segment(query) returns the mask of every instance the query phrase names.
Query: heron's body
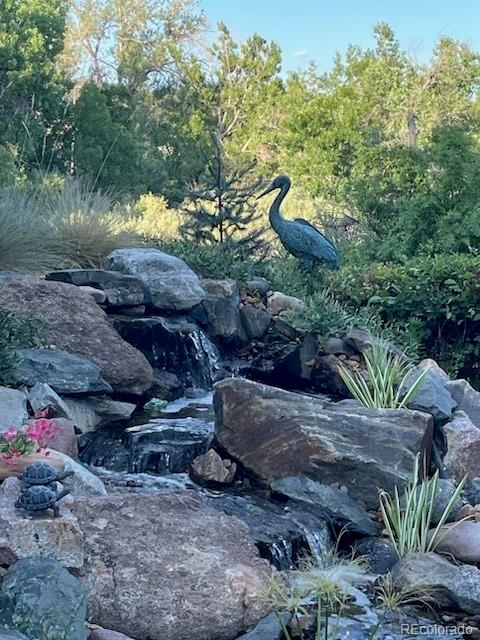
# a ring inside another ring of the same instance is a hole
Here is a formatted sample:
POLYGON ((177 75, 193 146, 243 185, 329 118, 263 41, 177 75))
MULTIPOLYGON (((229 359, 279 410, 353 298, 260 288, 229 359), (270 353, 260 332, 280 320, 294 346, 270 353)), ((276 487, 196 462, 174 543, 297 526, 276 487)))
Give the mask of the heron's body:
POLYGON ((291 221, 284 218, 280 212, 280 205, 290 189, 290 179, 286 176, 278 176, 262 196, 275 189, 280 189, 270 209, 269 216, 270 223, 277 234, 282 244, 288 252, 303 262, 306 268, 311 269, 317 263, 322 263, 332 269, 338 269, 341 259, 340 254, 334 245, 322 233, 306 220, 298 218, 291 221))

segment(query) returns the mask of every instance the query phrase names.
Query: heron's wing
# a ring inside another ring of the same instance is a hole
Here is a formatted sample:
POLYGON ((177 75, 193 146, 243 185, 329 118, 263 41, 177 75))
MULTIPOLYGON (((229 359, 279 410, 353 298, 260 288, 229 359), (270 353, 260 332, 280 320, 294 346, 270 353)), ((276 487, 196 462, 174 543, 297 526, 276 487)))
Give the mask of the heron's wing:
POLYGON ((329 239, 312 224, 308 221, 304 219, 299 218, 295 218, 294 221, 303 225, 307 226, 316 232, 316 233, 329 242, 331 242, 329 239))

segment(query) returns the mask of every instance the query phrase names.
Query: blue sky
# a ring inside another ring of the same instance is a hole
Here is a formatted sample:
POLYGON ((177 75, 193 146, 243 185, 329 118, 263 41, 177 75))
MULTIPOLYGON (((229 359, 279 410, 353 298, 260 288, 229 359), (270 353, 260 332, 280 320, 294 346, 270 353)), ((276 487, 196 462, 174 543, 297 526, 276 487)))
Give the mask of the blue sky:
POLYGON ((235 38, 242 40, 255 32, 280 44, 284 57, 284 70, 303 68, 313 59, 321 70, 329 69, 335 51, 344 52, 348 44, 353 43, 366 47, 372 45, 372 26, 383 20, 391 25, 404 48, 421 61, 428 60, 436 40, 443 35, 466 41, 476 49, 480 49, 480 0, 318 0, 200 0, 200 6, 206 13, 212 28, 220 19, 227 24, 235 38))

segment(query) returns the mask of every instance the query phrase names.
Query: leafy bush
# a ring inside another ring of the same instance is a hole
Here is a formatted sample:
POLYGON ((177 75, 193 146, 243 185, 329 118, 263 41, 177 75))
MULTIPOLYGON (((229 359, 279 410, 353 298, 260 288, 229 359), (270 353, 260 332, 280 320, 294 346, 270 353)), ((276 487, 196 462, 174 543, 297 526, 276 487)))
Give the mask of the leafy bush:
POLYGON ((331 284, 338 299, 348 306, 369 311, 373 314, 377 314, 385 325, 402 325, 422 343, 422 350, 435 359, 453 375, 458 373, 470 378, 478 377, 480 364, 480 313, 477 308, 480 291, 480 256, 472 254, 446 254, 433 257, 420 257, 412 259, 403 264, 374 263, 370 267, 348 265, 332 277, 331 284))
POLYGON ((149 193, 141 196, 131 208, 128 220, 125 224, 125 229, 137 234, 142 237, 147 241, 156 240, 162 242, 169 242, 180 239, 180 227, 185 221, 185 216, 181 211, 169 208, 167 200, 163 196, 159 196, 149 193))
POLYGON ((264 266, 260 258, 255 260, 244 247, 233 242, 207 246, 188 241, 175 240, 170 242, 159 242, 155 245, 161 250, 174 255, 184 260, 199 275, 206 278, 233 278, 241 283, 255 275, 262 275, 264 271, 264 266))
POLYGON ((59 262, 62 266, 71 266, 83 268, 92 267, 101 267, 104 259, 113 250, 139 243, 137 239, 125 229, 125 222, 119 212, 113 212, 113 201, 108 193, 93 189, 87 183, 77 180, 67 180, 60 188, 47 194, 45 199, 49 212, 49 222, 57 247, 59 262))
POLYGON ((0 189, 0 270, 10 270, 31 273, 42 273, 55 267, 58 257, 56 244, 49 230, 49 226, 36 197, 22 188, 9 187, 0 189))
POLYGON ((407 381, 413 372, 413 364, 402 355, 391 353, 387 344, 381 342, 371 347, 364 355, 367 373, 367 380, 359 373, 353 374, 342 365, 339 370, 340 374, 345 384, 355 399, 365 406, 371 408, 390 408, 394 409, 406 407, 412 401, 419 390, 423 380, 428 372, 428 368, 423 369, 411 383, 407 385, 407 381))
POLYGON ((432 516, 439 488, 439 474, 438 469, 432 478, 425 478, 421 483, 419 477, 419 459, 417 455, 414 467, 412 480, 405 489, 402 500, 396 486, 393 499, 385 490, 380 493, 380 509, 387 533, 399 557, 403 556, 409 553, 434 551, 441 539, 441 528, 447 521, 452 512, 465 483, 466 478, 460 482, 444 509, 435 528, 433 528, 432 516))
POLYGON ((0 310, 0 383, 4 384, 8 384, 10 380, 11 371, 17 360, 16 349, 34 346, 40 345, 40 338, 43 328, 43 322, 41 318, 34 316, 28 318, 20 317, 10 310, 4 308, 0 310))

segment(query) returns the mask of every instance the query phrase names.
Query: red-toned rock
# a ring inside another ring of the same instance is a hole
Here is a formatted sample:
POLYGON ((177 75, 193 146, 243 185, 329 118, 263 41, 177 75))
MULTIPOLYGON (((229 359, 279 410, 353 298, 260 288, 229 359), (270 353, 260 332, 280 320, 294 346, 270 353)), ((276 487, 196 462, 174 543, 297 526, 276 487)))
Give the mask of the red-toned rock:
POLYGON ((39 316, 45 323, 42 333, 48 345, 85 358, 99 366, 103 377, 113 388, 115 392, 141 395, 153 385, 153 373, 151 367, 142 353, 123 340, 110 324, 105 313, 89 295, 76 286, 59 282, 47 281, 31 276, 24 276, 0 282, 0 307, 8 308, 22 316, 30 317, 39 316))
POLYGON ((169 640, 231 640, 258 622, 268 611, 263 603, 262 595, 267 587, 270 570, 268 563, 258 557, 256 548, 245 524, 206 506, 195 497, 182 493, 149 495, 131 494, 76 499, 71 505, 72 512, 78 519, 84 538, 85 565, 79 572, 79 578, 86 588, 89 620, 96 625, 117 631, 138 640, 158 639, 169 640))

